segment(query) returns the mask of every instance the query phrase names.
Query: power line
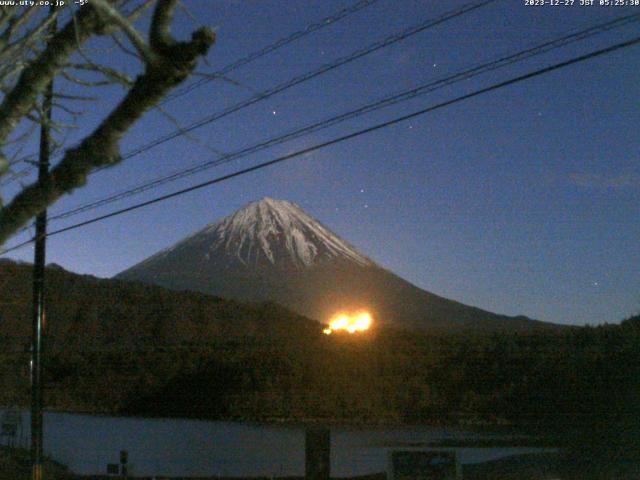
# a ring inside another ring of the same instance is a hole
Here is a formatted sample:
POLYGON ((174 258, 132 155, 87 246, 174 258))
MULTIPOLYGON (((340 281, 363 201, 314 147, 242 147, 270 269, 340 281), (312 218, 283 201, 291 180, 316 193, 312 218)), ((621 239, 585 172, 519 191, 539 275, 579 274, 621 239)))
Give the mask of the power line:
POLYGON ((336 13, 287 36, 259 50, 253 52, 244 57, 233 62, 212 73, 209 78, 205 78, 184 87, 167 96, 160 104, 164 104, 188 93, 213 80, 217 77, 221 77, 239 68, 283 47, 305 36, 335 23, 340 20, 369 6, 379 0, 362 0, 340 10, 336 13))
MULTIPOLYGON (((308 72, 257 94, 243 101, 201 119, 184 128, 178 128, 167 134, 122 155, 121 162, 145 152, 157 146, 184 135, 192 131, 273 96, 365 56, 387 47, 428 29, 463 15, 469 12, 498 1, 499 0, 484 0, 479 2, 466 4, 458 9, 447 12, 437 18, 432 18, 394 34, 323 66, 318 69, 308 72)), ((105 170, 111 166, 105 166, 94 169, 89 175, 105 170)))
MULTIPOLYGON (((0 181, 0 187, 8 185, 16 180, 25 176, 31 172, 35 168, 33 165, 29 165, 18 171, 11 171, 7 173, 8 178, 0 181)), ((29 163, 33 162, 33 159, 37 157, 38 153, 32 153, 17 161, 12 164, 14 165, 20 163, 29 163)))
POLYGON ((50 217, 51 220, 58 220, 70 217, 158 187, 177 180, 248 155, 264 149, 337 124, 365 114, 436 90, 476 76, 486 72, 495 70, 572 43, 583 40, 595 35, 640 20, 640 14, 626 15, 540 44, 490 62, 475 66, 465 70, 390 96, 342 114, 299 128, 277 137, 269 139, 228 154, 216 159, 207 161, 140 184, 136 186, 78 206, 50 217))
MULTIPOLYGON (((367 46, 348 55, 340 58, 315 70, 306 73, 284 82, 234 105, 213 114, 207 116, 181 129, 177 129, 170 133, 165 135, 124 154, 121 160, 126 160, 192 131, 271 97, 275 95, 370 54, 431 28, 497 1, 498 0, 482 0, 484 1, 467 4, 458 9, 446 13, 438 17, 422 22, 367 46)), ((93 170, 92 174, 110 167, 106 166, 93 170)))
MULTIPOLYGON (((635 45, 640 43, 640 36, 636 38, 549 66, 475 91, 455 98, 375 125, 346 135, 341 136, 289 154, 207 181, 143 202, 50 232, 47 237, 69 231, 157 203, 215 184, 281 163, 287 160, 304 155, 399 123, 469 99, 517 83, 584 61, 635 45)), ((33 238, 2 251, 0 255, 8 253, 33 242, 33 238)))
MULTIPOLYGON (((207 83, 216 79, 223 78, 227 74, 308 35, 331 25, 373 4, 380 0, 360 0, 352 5, 342 8, 333 14, 322 19, 315 23, 311 24, 304 28, 278 40, 233 62, 228 64, 204 78, 192 84, 179 89, 171 94, 167 95, 159 105, 163 105, 192 91, 207 83)), ((21 177, 27 175, 34 168, 30 166, 12 174, 10 178, 0 182, 0 186, 6 185, 21 177)))

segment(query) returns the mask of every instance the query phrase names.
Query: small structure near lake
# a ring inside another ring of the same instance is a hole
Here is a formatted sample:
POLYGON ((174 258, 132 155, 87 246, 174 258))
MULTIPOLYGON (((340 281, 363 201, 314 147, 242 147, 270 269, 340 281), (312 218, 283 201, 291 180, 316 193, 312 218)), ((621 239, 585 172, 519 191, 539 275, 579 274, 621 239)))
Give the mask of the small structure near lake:
POLYGON ((22 434, 22 416, 21 411, 16 408, 9 408, 3 412, 0 422, 0 444, 6 445, 10 447, 14 447, 17 446, 22 434))
POLYGON ((454 450, 396 450, 389 452, 389 463, 387 475, 388 480, 462 480, 462 470, 454 450))

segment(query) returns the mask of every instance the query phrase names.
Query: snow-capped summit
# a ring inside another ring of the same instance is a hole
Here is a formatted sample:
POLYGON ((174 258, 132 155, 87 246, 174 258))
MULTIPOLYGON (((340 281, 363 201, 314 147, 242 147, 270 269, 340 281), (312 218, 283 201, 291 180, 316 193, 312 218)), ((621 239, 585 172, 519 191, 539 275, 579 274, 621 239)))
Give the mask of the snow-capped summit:
POLYGON ((259 201, 253 202, 218 222, 207 227, 200 234, 207 239, 212 252, 223 249, 225 254, 233 256, 246 266, 261 265, 268 262, 274 265, 283 264, 298 266, 308 266, 332 259, 340 258, 364 265, 373 263, 347 243, 291 202, 266 197, 259 201))
POLYGON ((338 311, 365 309, 379 322, 420 329, 479 328, 487 330, 532 328, 536 323, 527 319, 506 317, 455 302, 423 290, 376 264, 291 202, 266 197, 248 205, 121 273, 117 277, 123 280, 133 280, 181 290, 187 289, 245 301, 270 301, 279 303, 311 318, 324 322, 338 311))
POLYGON ((372 261, 306 213, 295 204, 287 201, 266 197, 260 200, 252 202, 230 215, 206 227, 176 244, 154 255, 134 268, 143 267, 169 257, 188 254, 190 262, 202 263, 235 264, 250 268, 274 267, 287 269, 307 267, 333 261, 347 261, 362 266, 375 265, 372 261))

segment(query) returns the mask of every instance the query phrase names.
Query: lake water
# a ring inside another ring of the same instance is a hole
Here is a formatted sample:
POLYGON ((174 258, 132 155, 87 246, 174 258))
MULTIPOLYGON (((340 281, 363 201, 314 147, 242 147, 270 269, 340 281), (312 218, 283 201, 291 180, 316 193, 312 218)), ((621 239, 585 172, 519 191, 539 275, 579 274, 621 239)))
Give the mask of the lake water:
MULTIPOLYGON (((44 449, 46 454, 80 474, 105 474, 107 463, 118 463, 120 450, 128 451, 130 475, 143 476, 304 476, 305 428, 263 424, 173 419, 146 419, 45 412, 44 417, 44 449)), ((387 453, 395 449, 426 449, 419 446, 436 440, 496 438, 496 436, 466 432, 459 430, 421 426, 403 427, 360 428, 336 427, 331 428, 331 476, 355 476, 386 471, 387 453)), ((462 464, 481 462, 515 454, 542 451, 534 448, 455 448, 462 464)), ((28 447, 30 414, 24 410, 21 414, 22 423, 18 443, 28 447)), ((0 408, 0 417, 5 412, 0 408)))

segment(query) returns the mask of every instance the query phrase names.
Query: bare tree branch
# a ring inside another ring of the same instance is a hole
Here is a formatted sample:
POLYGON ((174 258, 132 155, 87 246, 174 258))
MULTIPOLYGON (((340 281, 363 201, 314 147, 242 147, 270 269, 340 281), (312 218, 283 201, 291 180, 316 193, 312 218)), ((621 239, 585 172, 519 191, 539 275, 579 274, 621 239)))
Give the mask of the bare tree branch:
POLYGON ((66 71, 62 71, 61 75, 70 82, 80 86, 91 87, 96 87, 113 85, 116 82, 109 80, 85 80, 75 76, 66 71))
POLYGON ((116 25, 122 29, 136 49, 145 61, 151 63, 155 61, 154 53, 148 45, 138 30, 114 8, 106 0, 92 0, 92 4, 99 12, 105 21, 116 25))
POLYGON ((67 68, 78 70, 89 71, 95 72, 100 74, 111 81, 111 83, 119 83, 130 87, 133 83, 133 80, 127 75, 115 69, 90 61, 83 64, 73 63, 67 65, 67 68))
POLYGON ((13 35, 18 29, 22 25, 29 20, 29 19, 36 11, 37 6, 31 6, 19 14, 15 15, 10 19, 6 29, 2 33, 0 36, 0 45, 8 43, 13 35))
POLYGON ((85 111, 75 110, 70 109, 68 106, 62 103, 57 102, 53 102, 53 106, 57 109, 59 109, 63 111, 69 115, 73 117, 78 117, 84 113, 85 113, 85 111))
MULTIPOLYGON (((204 56, 215 40, 215 34, 209 29, 203 28, 194 32, 190 41, 179 42, 170 37, 169 29, 175 5, 174 0, 159 0, 153 16, 149 39, 153 56, 145 56, 145 71, 139 75, 123 99, 91 134, 84 139, 77 147, 67 150, 61 161, 52 169, 49 182, 43 183, 38 182, 26 187, 5 207, 0 212, 0 244, 38 213, 63 195, 85 184, 89 172, 96 168, 117 164, 121 159, 118 143, 125 132, 149 109, 158 103, 167 92, 180 83, 194 71, 198 57, 204 56)), ((76 21, 78 40, 76 44, 73 22, 55 35, 46 49, 34 63, 25 69, 19 82, 21 93, 10 92, 0 108, 0 142, 4 139, 15 126, 15 122, 32 108, 35 96, 45 87, 32 77, 38 70, 35 65, 44 72, 45 80, 53 75, 56 69, 65 63, 70 53, 93 32, 109 33, 109 26, 103 24, 106 15, 100 16, 93 10, 83 7, 76 21)), ((108 17, 119 26, 119 20, 108 17)))
POLYGON ((145 0, 144 2, 139 5, 133 10, 131 12, 127 14, 127 18, 130 22, 134 22, 142 13, 152 5, 154 0, 145 0))
POLYGON ((134 51, 130 50, 120 39, 117 34, 112 34, 111 37, 114 41, 114 42, 120 49, 122 51, 128 55, 139 60, 142 60, 142 57, 134 51))
POLYGON ((159 0, 153 15, 149 37, 151 46, 156 52, 161 52, 170 47, 175 43, 170 34, 170 26, 175 8, 178 0, 159 0))
POLYGON ((226 153, 219 150, 201 140, 198 136, 186 131, 184 127, 177 118, 160 105, 156 105, 155 108, 166 118, 171 122, 174 126, 185 138, 198 145, 208 150, 218 156, 224 156, 226 153))
POLYGON ((54 98, 62 99, 72 101, 93 101, 91 102, 98 100, 98 97, 93 96, 75 95, 66 94, 58 92, 53 94, 54 98))
POLYGON ((39 94, 43 92, 49 82, 60 67, 76 49, 78 45, 90 37, 93 32, 100 31, 103 26, 99 17, 92 8, 86 6, 81 8, 76 22, 71 21, 51 38, 47 47, 39 56, 24 69, 16 85, 4 98, 0 108, 0 144, 4 141, 17 124, 35 105, 39 94))

